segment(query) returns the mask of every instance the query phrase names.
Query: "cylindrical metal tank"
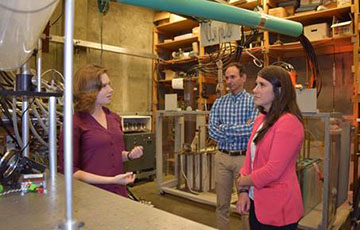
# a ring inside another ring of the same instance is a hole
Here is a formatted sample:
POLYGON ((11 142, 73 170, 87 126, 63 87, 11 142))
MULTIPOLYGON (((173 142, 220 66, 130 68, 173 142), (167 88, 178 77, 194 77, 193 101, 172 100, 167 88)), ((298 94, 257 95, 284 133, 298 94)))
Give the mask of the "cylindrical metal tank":
POLYGON ((30 58, 39 38, 57 5, 59 0, 0 0, 0 70, 13 70, 18 68, 26 62, 30 58))
MULTIPOLYGON (((196 115, 185 115, 184 118, 185 129, 184 136, 184 151, 189 152, 191 151, 191 145, 195 135, 196 125, 196 115)), ((190 78, 184 78, 183 82, 184 86, 184 101, 186 106, 186 110, 194 111, 196 108, 196 102, 195 93, 194 91, 195 85, 194 81, 190 78)))

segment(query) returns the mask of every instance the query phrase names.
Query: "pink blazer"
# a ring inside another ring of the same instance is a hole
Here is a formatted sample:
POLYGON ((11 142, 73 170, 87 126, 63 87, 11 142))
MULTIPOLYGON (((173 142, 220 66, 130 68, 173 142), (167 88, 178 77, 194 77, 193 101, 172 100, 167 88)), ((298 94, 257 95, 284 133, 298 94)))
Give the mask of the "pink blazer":
POLYGON ((252 132, 248 143, 246 157, 242 168, 240 169, 239 174, 246 175, 251 175, 251 179, 254 185, 254 195, 255 213, 258 220, 263 224, 277 226, 282 226, 298 222, 304 213, 301 192, 296 173, 296 160, 302 146, 304 135, 304 129, 302 124, 294 115, 290 114, 282 115, 268 131, 260 142, 256 145, 256 153, 253 164, 253 170, 251 170, 251 151, 250 144, 256 131, 266 116, 261 114, 256 118, 252 132))

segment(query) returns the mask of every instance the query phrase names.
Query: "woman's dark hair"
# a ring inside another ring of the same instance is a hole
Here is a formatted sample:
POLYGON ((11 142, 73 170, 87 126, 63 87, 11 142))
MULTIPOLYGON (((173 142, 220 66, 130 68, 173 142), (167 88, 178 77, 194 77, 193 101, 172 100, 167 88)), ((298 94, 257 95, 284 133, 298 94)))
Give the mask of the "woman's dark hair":
POLYGON ((102 87, 101 75, 107 72, 105 68, 99 65, 95 64, 88 64, 83 66, 75 73, 73 82, 73 93, 74 97, 75 111, 84 112, 93 112, 95 106, 95 102, 98 94, 102 87))
POLYGON ((272 65, 265 67, 259 71, 258 76, 270 82, 273 87, 274 99, 270 108, 267 113, 261 105, 258 108, 260 112, 266 115, 263 126, 259 131, 254 141, 255 145, 264 137, 266 133, 273 125, 283 114, 288 113, 292 114, 297 117, 299 121, 303 123, 302 115, 298 106, 296 102, 296 93, 291 81, 289 73, 281 67, 272 65))

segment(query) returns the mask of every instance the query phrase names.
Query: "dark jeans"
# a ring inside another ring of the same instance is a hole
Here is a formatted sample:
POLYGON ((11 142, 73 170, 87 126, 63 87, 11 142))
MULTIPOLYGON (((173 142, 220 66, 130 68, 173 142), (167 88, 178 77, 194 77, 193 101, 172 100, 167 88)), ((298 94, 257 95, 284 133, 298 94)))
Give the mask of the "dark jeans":
POLYGON ((276 226, 266 225, 259 222, 255 214, 255 209, 253 200, 250 199, 251 203, 250 208, 249 218, 250 226, 251 230, 296 230, 297 228, 298 223, 296 223, 284 226, 276 226))

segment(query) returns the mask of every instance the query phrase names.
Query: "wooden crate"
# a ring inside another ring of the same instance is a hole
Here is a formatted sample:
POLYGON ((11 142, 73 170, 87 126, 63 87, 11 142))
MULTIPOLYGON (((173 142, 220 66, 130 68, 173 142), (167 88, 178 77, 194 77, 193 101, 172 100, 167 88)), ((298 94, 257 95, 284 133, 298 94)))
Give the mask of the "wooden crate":
POLYGON ((333 23, 331 27, 332 31, 332 36, 335 37, 351 35, 353 34, 353 25, 352 20, 343 22, 339 22, 335 17, 333 20, 333 23))
POLYGON ((287 12, 284 7, 277 7, 275 8, 269 9, 269 10, 268 14, 273 16, 280 17, 287 17, 287 12))
POLYGON ((304 34, 310 41, 321 40, 329 37, 329 28, 327 24, 328 23, 318 23, 320 24, 315 24, 307 26, 304 27, 304 34))

